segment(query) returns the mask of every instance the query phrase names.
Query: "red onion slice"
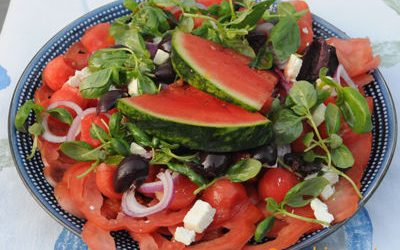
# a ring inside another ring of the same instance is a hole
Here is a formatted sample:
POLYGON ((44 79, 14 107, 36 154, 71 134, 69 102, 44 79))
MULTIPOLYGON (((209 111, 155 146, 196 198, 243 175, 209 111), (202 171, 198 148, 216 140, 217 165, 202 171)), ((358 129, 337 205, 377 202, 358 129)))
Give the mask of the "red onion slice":
MULTIPOLYGON (((42 137, 46 140, 53 143, 62 143, 66 141, 67 137, 68 136, 58 136, 53 134, 50 130, 48 124, 48 119, 49 115, 48 114, 44 114, 43 116, 42 125, 44 129, 44 133, 43 133, 42 137)), ((56 101, 48 106, 47 110, 55 108, 60 106, 64 106, 73 109, 77 115, 78 117, 82 112, 82 110, 80 106, 75 103, 68 101, 56 101)))
POLYGON ((341 78, 343 78, 349 86, 353 88, 358 89, 357 85, 354 82, 351 78, 346 70, 342 64, 339 64, 338 68, 337 69, 336 73, 334 77, 336 82, 339 82, 337 83, 341 84, 341 78))
MULTIPOLYGON (((163 188, 163 183, 160 181, 154 181, 156 182, 145 183, 141 185, 138 189, 139 192, 144 193, 148 193, 163 192, 164 186, 163 188)), ((179 175, 178 173, 174 172, 172 175, 173 182, 175 183, 179 175)))
POLYGON ((96 107, 92 107, 85 110, 75 117, 73 121, 66 137, 66 141, 74 141, 76 137, 80 132, 81 128, 81 120, 86 116, 93 113, 96 113, 96 107))
POLYGON ((141 204, 136 200, 134 186, 129 190, 123 194, 122 201, 122 211, 127 215, 133 217, 144 217, 161 211, 168 207, 172 199, 174 191, 174 187, 172 175, 170 171, 166 170, 164 173, 160 173, 156 176, 159 178, 163 185, 164 194, 162 199, 155 205, 151 207, 147 207, 141 204))

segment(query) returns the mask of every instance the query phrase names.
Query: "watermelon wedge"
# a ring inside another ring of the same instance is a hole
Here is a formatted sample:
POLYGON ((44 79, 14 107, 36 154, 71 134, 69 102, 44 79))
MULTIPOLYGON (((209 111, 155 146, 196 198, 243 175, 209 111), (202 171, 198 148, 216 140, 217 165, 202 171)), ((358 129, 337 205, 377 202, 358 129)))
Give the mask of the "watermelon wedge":
POLYGON ((271 96, 277 82, 277 78, 272 72, 256 70, 249 67, 251 59, 232 50, 225 48, 218 44, 200 37, 178 31, 173 34, 172 43, 172 61, 175 69, 180 77, 181 77, 190 84, 199 89, 226 101, 239 105, 251 111, 258 111, 263 107, 268 108, 272 102, 271 96))
POLYGON ((135 97, 120 99, 117 104, 117 108, 128 117, 140 128, 152 135, 173 143, 178 143, 191 149, 208 151, 213 152, 226 152, 237 151, 256 147, 264 144, 271 138, 271 122, 265 117, 258 113, 252 113, 242 108, 225 102, 188 85, 182 86, 172 85, 156 95, 144 95, 135 97))

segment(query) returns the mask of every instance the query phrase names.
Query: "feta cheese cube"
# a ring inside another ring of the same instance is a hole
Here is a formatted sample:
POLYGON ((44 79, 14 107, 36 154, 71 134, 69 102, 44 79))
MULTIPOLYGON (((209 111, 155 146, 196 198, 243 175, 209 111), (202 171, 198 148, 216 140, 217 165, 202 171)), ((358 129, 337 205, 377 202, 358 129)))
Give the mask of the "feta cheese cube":
POLYGON ((323 175, 323 177, 327 179, 329 181, 330 185, 334 185, 335 184, 339 181, 339 177, 338 174, 331 172, 325 172, 323 175))
POLYGON ((195 241, 195 237, 196 235, 195 231, 186 229, 187 228, 181 227, 177 227, 175 232, 174 237, 175 240, 184 244, 188 246, 189 245, 193 242, 195 241))
POLYGON ((296 81, 296 79, 299 73, 302 66, 303 60, 298 57, 297 55, 293 54, 290 57, 288 62, 284 69, 284 75, 287 80, 292 82, 296 81))
POLYGON ((168 60, 170 56, 169 53, 165 52, 164 50, 158 49, 153 60, 156 65, 160 65, 164 63, 168 60))
MULTIPOLYGON (((317 198, 315 198, 311 201, 310 205, 313 211, 314 211, 314 215, 317 220, 324 221, 324 222, 331 223, 334 219, 333 215, 329 213, 327 205, 317 198)), ((324 225, 322 225, 325 227, 328 227, 324 225)))
POLYGON ((215 216, 216 209, 212 208, 210 204, 201 200, 197 200, 193 206, 186 215, 183 220, 184 224, 184 227, 188 229, 193 230, 198 233, 202 233, 211 223, 213 220, 214 214, 215 216))
POLYGON ((317 127, 321 125, 324 121, 325 119, 326 105, 322 103, 313 111, 312 116, 314 122, 317 127))
POLYGON ((144 157, 142 158, 150 159, 152 156, 151 152, 149 152, 144 148, 138 144, 133 142, 132 142, 130 146, 130 150, 132 154, 138 155, 144 157))
POLYGON ((75 72, 74 76, 70 77, 66 83, 64 84, 67 84, 73 87, 79 88, 80 85, 82 81, 88 77, 91 73, 88 67, 86 67, 81 70, 79 71, 80 70, 75 71, 75 72))
POLYGON ((128 84, 128 94, 131 96, 137 96, 139 95, 138 86, 138 80, 135 78, 131 80, 128 84))
POLYGON ((329 199, 335 192, 335 187, 330 185, 327 185, 320 194, 320 197, 325 201, 329 199))

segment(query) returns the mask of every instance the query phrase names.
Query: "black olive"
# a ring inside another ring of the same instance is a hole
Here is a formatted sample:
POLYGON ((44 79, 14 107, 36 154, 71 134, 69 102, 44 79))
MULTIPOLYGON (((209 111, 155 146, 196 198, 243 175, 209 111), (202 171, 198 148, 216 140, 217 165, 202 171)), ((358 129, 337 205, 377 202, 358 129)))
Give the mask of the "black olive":
POLYGON ((168 61, 156 67, 155 74, 157 80, 166 84, 169 84, 174 82, 176 78, 176 74, 173 68, 172 64, 170 60, 168 60, 168 61))
POLYGON ((254 159, 258 160, 263 164, 267 164, 270 166, 272 166, 276 164, 277 158, 277 148, 275 144, 268 144, 261 147, 252 150, 253 156, 254 159))
POLYGON ((305 176, 319 172, 321 170, 323 166, 322 162, 318 159, 313 162, 305 162, 300 154, 293 153, 289 153, 284 155, 284 163, 289 166, 290 166, 293 171, 300 174, 300 175, 305 176))
POLYGON ((153 59, 155 56, 157 52, 158 48, 158 44, 156 43, 149 42, 145 42, 146 47, 150 54, 150 57, 153 59))
POLYGON ((329 76, 333 76, 339 64, 338 59, 336 53, 336 49, 332 46, 328 45, 324 38, 319 38, 315 40, 307 47, 303 56, 303 61, 297 80, 305 80, 311 82, 315 82, 319 77, 319 73, 322 67, 326 67, 329 69, 328 74, 329 76))
POLYGON ((210 153, 206 153, 202 155, 201 156, 201 164, 192 163, 188 165, 193 169, 193 170, 204 177, 208 179, 213 179, 220 176, 224 175, 227 170, 232 162, 232 156, 229 154, 220 154, 210 153))
POLYGON ((257 54, 260 49, 264 46, 267 40, 267 36, 265 32, 260 31, 256 29, 251 31, 250 31, 247 36, 247 41, 248 41, 250 46, 252 47, 256 54, 257 54))
POLYGON ((113 184, 115 191, 119 193, 122 193, 129 189, 132 184, 138 187, 143 184, 148 175, 149 169, 149 164, 147 160, 137 155, 132 155, 127 157, 119 164, 118 169, 114 175, 113 184))
POLYGON ((97 113, 103 113, 107 112, 114 107, 117 100, 123 97, 129 96, 128 95, 125 90, 111 90, 102 96, 99 101, 97 107, 97 113))

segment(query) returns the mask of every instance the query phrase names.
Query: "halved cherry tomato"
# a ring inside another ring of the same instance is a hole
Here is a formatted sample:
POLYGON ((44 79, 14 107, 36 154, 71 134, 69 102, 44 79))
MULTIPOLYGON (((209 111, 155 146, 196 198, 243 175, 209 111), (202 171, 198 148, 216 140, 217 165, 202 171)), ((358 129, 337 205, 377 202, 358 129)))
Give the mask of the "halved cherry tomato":
POLYGON ((114 175, 117 170, 117 166, 109 166, 103 163, 98 166, 96 170, 96 184, 98 188, 102 194, 109 198, 116 199, 120 200, 122 198, 122 194, 121 193, 117 193, 114 189, 113 182, 114 175))
POLYGON ((215 4, 219 5, 221 4, 223 0, 196 0, 197 3, 202 4, 207 7, 208 7, 215 4))
POLYGON ((196 197, 197 196, 193 193, 198 187, 196 184, 191 181, 186 177, 180 174, 174 184, 174 195, 172 200, 168 208, 172 210, 178 210, 187 207, 192 204, 196 197))
POLYGON ((108 23, 101 23, 92 27, 85 32, 81 39, 81 42, 86 49, 91 53, 95 51, 100 49, 107 48, 115 44, 115 41, 109 32, 110 28, 110 24, 108 23))
POLYGON ((71 45, 71 46, 67 51, 64 56, 65 58, 64 57, 65 62, 73 68, 77 70, 80 70, 87 66, 89 57, 90 57, 90 53, 86 47, 79 41, 71 45))
POLYGON ((50 99, 50 104, 55 102, 58 101, 70 101, 75 103, 81 107, 82 109, 86 108, 87 104, 87 100, 84 99, 80 93, 78 89, 68 85, 65 85, 60 89, 53 93, 50 99))
POLYGON ((217 225, 226 221, 233 217, 240 209, 244 202, 248 200, 247 196, 246 191, 242 184, 238 183, 234 183, 227 179, 221 179, 216 182, 210 187, 205 190, 202 195, 202 200, 208 202, 212 207, 216 209, 216 213, 212 224, 217 225))
POLYGON ((95 147, 99 146, 102 142, 98 140, 93 138, 90 134, 90 129, 93 123, 94 124, 95 124, 102 128, 104 131, 108 132, 108 129, 104 123, 108 124, 109 120, 108 115, 107 117, 106 115, 102 113, 98 115, 96 114, 90 114, 84 117, 81 122, 81 129, 80 140, 85 142, 95 147))
POLYGON ((74 75, 75 71, 75 70, 66 63, 63 55, 60 55, 55 58, 47 64, 43 72, 42 77, 44 84, 45 84, 50 88, 55 91, 61 88, 64 84, 69 78, 70 77, 74 75))
POLYGON ((310 43, 313 41, 313 35, 314 35, 312 27, 312 17, 308 4, 304 1, 299 1, 295 0, 297 1, 292 1, 290 2, 295 8, 297 12, 304 11, 302 10, 307 10, 308 12, 302 17, 298 20, 298 24, 300 33, 300 46, 298 50, 298 53, 302 53, 308 45, 310 43))
POLYGON ((273 198, 277 203, 281 202, 284 198, 287 192, 294 186, 299 183, 297 176, 291 172, 283 168, 275 168, 273 169, 268 169, 260 180, 258 188, 261 199, 265 199, 269 197, 273 198))

